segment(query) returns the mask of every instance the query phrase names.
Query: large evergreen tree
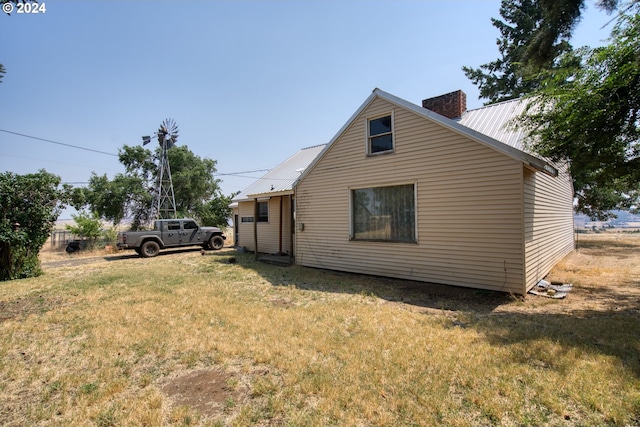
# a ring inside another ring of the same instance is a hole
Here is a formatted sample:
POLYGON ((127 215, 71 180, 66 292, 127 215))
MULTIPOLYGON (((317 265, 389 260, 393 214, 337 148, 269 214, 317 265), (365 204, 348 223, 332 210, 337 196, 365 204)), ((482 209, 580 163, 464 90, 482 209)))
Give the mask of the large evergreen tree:
MULTIPOLYGON (((530 93, 540 86, 542 77, 539 73, 558 67, 558 58, 573 48, 569 43, 573 31, 580 18, 585 6, 585 0, 502 0, 499 12, 502 19, 492 18, 492 25, 500 31, 501 36, 497 41, 500 57, 477 68, 466 66, 462 67, 465 74, 480 90, 480 98, 487 99, 487 104, 517 98, 530 93)), ((618 6, 619 0, 600 0, 595 3, 600 8, 612 13, 618 6)), ((640 0, 634 0, 630 3, 636 3, 640 0)))
MULTIPOLYGON (((538 25, 531 34, 531 38, 527 43, 525 51, 521 59, 523 66, 531 68, 545 68, 556 59, 559 53, 555 48, 559 41, 570 39, 575 28, 581 19, 582 13, 587 5, 585 0, 536 0, 539 5, 541 13, 541 18, 538 25)), ((639 0, 597 0, 593 2, 597 7, 609 13, 616 11, 620 7, 626 8, 635 3, 639 0)))
POLYGON ((502 0, 500 11, 501 20, 492 18, 492 25, 500 31, 501 37, 496 41, 500 54, 500 58, 476 68, 464 66, 463 70, 465 74, 480 90, 480 97, 488 100, 488 104, 521 97, 537 88, 540 83, 538 72, 541 68, 552 68, 554 60, 558 55, 572 49, 565 36, 550 46, 547 60, 534 66, 524 64, 530 44, 543 22, 544 11, 542 6, 538 0, 502 0))

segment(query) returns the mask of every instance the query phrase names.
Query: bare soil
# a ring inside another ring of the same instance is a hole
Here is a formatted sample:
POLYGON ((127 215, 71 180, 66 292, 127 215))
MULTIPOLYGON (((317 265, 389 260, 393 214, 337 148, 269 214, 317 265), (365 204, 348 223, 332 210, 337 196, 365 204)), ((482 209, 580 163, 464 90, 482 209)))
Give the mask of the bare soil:
POLYGON ((232 374, 213 368, 182 373, 167 380, 162 387, 162 391, 169 399, 173 406, 187 406, 193 408, 203 415, 208 416, 214 416, 223 411, 225 407, 235 406, 239 400, 243 399, 246 394, 246 390, 235 388, 231 385, 236 382, 232 374))

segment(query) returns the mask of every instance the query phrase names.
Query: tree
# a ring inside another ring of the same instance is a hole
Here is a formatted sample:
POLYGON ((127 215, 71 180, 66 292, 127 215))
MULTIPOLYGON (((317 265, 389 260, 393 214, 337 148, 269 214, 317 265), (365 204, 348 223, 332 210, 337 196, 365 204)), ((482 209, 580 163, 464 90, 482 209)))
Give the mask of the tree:
POLYGON ((549 55, 546 61, 535 66, 525 66, 523 62, 529 46, 543 20, 544 14, 543 8, 538 0, 501 0, 500 14, 503 20, 492 18, 492 25, 500 31, 502 37, 496 40, 501 57, 494 61, 482 65, 478 68, 463 67, 464 74, 480 89, 480 97, 487 99, 489 104, 520 97, 531 92, 541 83, 537 73, 541 68, 552 68, 554 59, 561 53, 569 51, 571 47, 567 39, 563 38, 549 47, 549 55))
POLYGON ((149 188, 145 187, 145 181, 139 177, 125 174, 115 174, 113 180, 109 180, 106 174, 99 176, 93 173, 89 179, 89 183, 85 191, 86 205, 90 206, 91 211, 100 217, 112 222, 115 227, 126 217, 133 218, 134 228, 138 228, 148 220, 149 209, 152 202, 152 195, 149 188))
POLYGON ((70 198, 71 188, 67 185, 60 187, 60 178, 43 170, 34 174, 18 175, 10 172, 0 173, 0 280, 7 280, 37 276, 41 273, 38 257, 39 252, 49 236, 58 217, 65 204, 70 198))
POLYGON ((200 224, 206 226, 215 226, 220 228, 224 228, 228 226, 228 221, 231 216, 232 212, 230 205, 233 198, 237 193, 226 196, 223 195, 219 192, 207 202, 201 205, 201 206, 194 215, 200 220, 200 224))
POLYGON ((637 206, 640 201, 640 15, 637 7, 630 13, 623 15, 613 29, 609 44, 603 47, 592 49, 586 48, 567 55, 561 59, 563 67, 544 74, 544 85, 530 95, 531 102, 528 111, 521 118, 521 125, 528 131, 532 150, 555 161, 569 159, 577 202, 576 210, 593 218, 605 219, 610 216, 608 210, 637 206))
POLYGON ((90 214, 86 212, 80 212, 72 217, 77 225, 66 225, 66 229, 72 233, 81 237, 90 239, 92 245, 101 236, 104 234, 100 220, 100 217, 96 214, 90 214))
MULTIPOLYGON (((569 40, 575 27, 580 20, 582 12, 585 7, 585 0, 537 0, 540 5, 542 16, 539 24, 533 32, 522 57, 523 66, 531 68, 543 68, 557 57, 558 53, 554 48, 555 44, 562 39, 569 40)), ((599 0, 595 2, 597 7, 609 13, 614 12, 625 0, 599 0)), ((628 1, 630 7, 639 0, 628 1)))
MULTIPOLYGON (((219 180, 214 178, 216 161, 211 159, 206 158, 202 159, 189 150, 187 146, 176 146, 167 151, 170 165, 175 195, 176 195, 176 209, 182 216, 194 214, 201 206, 215 194, 217 194, 219 180)), ((158 151, 155 156, 160 156, 158 151)))
MULTIPOLYGON (((85 191, 87 203, 92 211, 116 225, 125 217, 133 217, 132 228, 136 229, 146 223, 152 214, 152 198, 156 191, 158 171, 157 163, 161 154, 160 147, 154 152, 139 146, 132 147, 125 145, 119 152, 119 159, 125 168, 125 173, 116 175, 113 180, 109 180, 106 175, 100 176, 93 174, 85 191)), ((200 218, 226 225, 226 221, 230 216, 230 211, 221 209, 221 204, 229 202, 229 198, 222 196, 218 186, 219 180, 214 177, 216 163, 213 159, 201 158, 189 150, 187 146, 173 146, 167 153, 170 165, 178 215, 200 218)))
MULTIPOLYGON (((558 58, 573 49, 569 43, 574 27, 578 23, 585 4, 585 0, 501 0, 500 14, 503 20, 492 18, 492 24, 501 32, 501 38, 497 39, 500 56, 497 60, 482 65, 478 68, 463 67, 464 74, 480 89, 480 98, 488 99, 488 104, 521 97, 540 87, 542 77, 541 72, 559 67, 558 58)), ((596 6, 611 13, 618 7, 619 0, 598 0, 596 6)))

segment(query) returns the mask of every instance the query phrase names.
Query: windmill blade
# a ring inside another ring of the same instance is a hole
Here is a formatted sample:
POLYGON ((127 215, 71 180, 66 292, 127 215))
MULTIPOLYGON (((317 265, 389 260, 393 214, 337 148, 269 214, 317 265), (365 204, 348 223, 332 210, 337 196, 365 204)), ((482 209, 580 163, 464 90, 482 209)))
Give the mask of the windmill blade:
POLYGON ((179 129, 174 119, 168 118, 162 122, 161 126, 163 137, 167 142, 167 148, 171 148, 177 142, 179 129))

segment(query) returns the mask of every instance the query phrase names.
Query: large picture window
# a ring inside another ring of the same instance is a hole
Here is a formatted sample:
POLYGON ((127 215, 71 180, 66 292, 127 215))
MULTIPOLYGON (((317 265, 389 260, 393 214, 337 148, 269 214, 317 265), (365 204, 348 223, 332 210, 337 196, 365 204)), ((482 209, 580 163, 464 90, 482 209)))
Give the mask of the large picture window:
POLYGON ((351 191, 352 215, 352 239, 359 240, 369 240, 403 242, 416 242, 415 213, 415 188, 414 184, 371 188, 355 189, 351 191))
POLYGON ((393 151, 392 115, 386 116, 368 120, 368 154, 375 154, 393 151))

